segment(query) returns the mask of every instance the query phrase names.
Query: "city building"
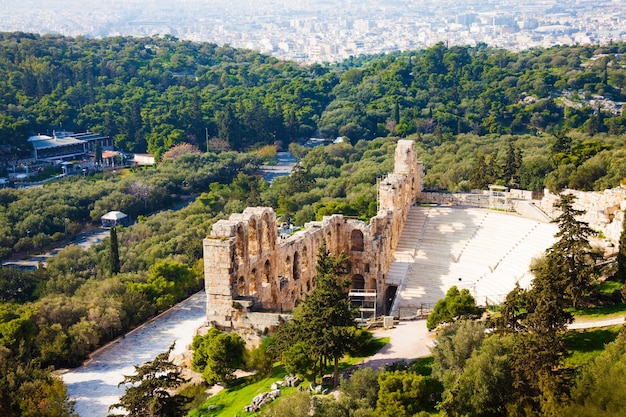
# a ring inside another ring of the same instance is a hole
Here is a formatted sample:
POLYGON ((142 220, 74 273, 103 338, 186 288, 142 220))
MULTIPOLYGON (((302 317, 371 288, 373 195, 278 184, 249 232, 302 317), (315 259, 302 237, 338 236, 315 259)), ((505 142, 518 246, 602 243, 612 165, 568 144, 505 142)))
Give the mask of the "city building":
POLYGON ((38 161, 48 161, 74 159, 85 155, 94 153, 98 143, 102 151, 109 150, 113 151, 113 140, 107 136, 100 135, 89 132, 81 133, 77 133, 62 131, 53 131, 52 136, 39 134, 31 137, 28 140, 31 144, 33 148, 33 158, 38 161))

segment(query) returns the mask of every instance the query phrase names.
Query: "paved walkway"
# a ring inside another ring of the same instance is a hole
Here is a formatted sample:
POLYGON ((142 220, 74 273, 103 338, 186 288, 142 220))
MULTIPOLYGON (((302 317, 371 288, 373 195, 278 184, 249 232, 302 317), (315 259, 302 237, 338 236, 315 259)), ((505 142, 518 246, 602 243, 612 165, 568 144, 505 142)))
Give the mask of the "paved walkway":
POLYGON ((625 317, 618 317, 616 318, 599 320, 587 321, 576 321, 567 327, 572 330, 594 328, 611 326, 624 325, 625 323, 625 317))
POLYGON ((390 337, 390 342, 374 355, 363 362, 362 365, 377 369, 383 368, 384 366, 398 361, 405 360, 408 362, 417 358, 431 355, 431 348, 434 344, 435 333, 427 331, 426 324, 426 320, 416 320, 414 321, 405 321, 401 322, 391 329, 380 329, 373 332, 374 338, 390 337))
POLYGON ((206 294, 202 291, 185 300, 163 314, 150 321, 92 355, 92 360, 85 365, 63 374, 62 377, 68 389, 68 395, 76 402, 75 411, 82 417, 107 417, 109 405, 116 403, 125 390, 124 386, 118 387, 124 376, 134 374, 134 366, 152 360, 159 354, 166 351, 175 340, 176 344, 173 354, 177 355, 183 353, 191 343, 196 330, 206 322, 206 294))
MULTIPOLYGON (((390 337, 390 342, 373 356, 365 360, 361 365, 370 367, 374 369, 380 369, 387 365, 398 361, 405 360, 409 362, 417 358, 431 355, 431 349, 434 345, 434 340, 436 336, 435 332, 429 332, 426 327, 426 320, 417 320, 401 322, 392 329, 380 329, 373 332, 374 338, 390 337)), ((625 317, 620 317, 611 319, 575 322, 567 327, 572 330, 585 329, 622 325, 626 324, 625 317)))

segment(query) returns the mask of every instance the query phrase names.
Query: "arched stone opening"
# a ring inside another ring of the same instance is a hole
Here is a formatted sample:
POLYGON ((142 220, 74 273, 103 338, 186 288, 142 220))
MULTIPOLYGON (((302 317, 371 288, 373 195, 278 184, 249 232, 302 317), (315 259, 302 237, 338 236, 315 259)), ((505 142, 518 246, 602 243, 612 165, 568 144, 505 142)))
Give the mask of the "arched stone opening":
POLYGON ((300 255, 297 251, 296 253, 295 251, 294 256, 292 268, 292 277, 295 281, 300 279, 300 255))
POLYGON ((246 294, 246 287, 245 278, 242 276, 240 276, 237 281, 237 295, 240 296, 245 296, 246 294))
POLYGON ((236 231, 236 241, 235 245, 236 249, 236 255, 240 263, 244 260, 244 240, 245 236, 244 231, 242 225, 238 225, 236 231))
POLYGON ((351 288, 357 290, 361 290, 365 289, 365 280, 363 276, 359 274, 357 274, 352 277, 352 281, 351 288))
POLYGON ((301 263, 300 267, 301 271, 301 275, 306 277, 308 273, 309 267, 309 260, 307 246, 303 246, 302 251, 302 255, 300 263, 301 263))
POLYGON ((272 242, 271 241, 271 230, 269 217, 268 213, 264 213, 262 217, 261 224, 261 230, 262 228, 260 246, 264 252, 265 251, 270 250, 272 242))
POLYGON ((292 270, 292 266, 291 257, 289 256, 287 256, 285 260, 284 268, 283 270, 285 274, 289 274, 292 270))
POLYGON ((265 261, 263 272, 263 278, 262 283, 265 284, 270 284, 270 278, 271 270, 270 261, 268 260, 265 261))
POLYGON ((256 269, 252 269, 251 272, 249 280, 249 294, 252 295, 256 294, 257 288, 257 284, 256 286, 257 280, 257 273, 256 269))
POLYGON ((377 290, 377 282, 375 278, 370 278, 369 281, 368 288, 366 289, 377 290))
POLYGON ((249 222, 248 229, 249 233, 248 234, 248 240, 249 256, 258 256, 259 247, 258 234, 257 223, 255 218, 251 218, 249 222))
POLYGON ((386 314, 389 314, 397 291, 397 286, 392 285, 387 288, 385 292, 385 304, 384 309, 385 307, 386 314))
POLYGON ((352 230, 350 239, 351 243, 351 251, 357 251, 361 252, 364 251, 364 239, 363 234, 360 230, 356 229, 352 230))

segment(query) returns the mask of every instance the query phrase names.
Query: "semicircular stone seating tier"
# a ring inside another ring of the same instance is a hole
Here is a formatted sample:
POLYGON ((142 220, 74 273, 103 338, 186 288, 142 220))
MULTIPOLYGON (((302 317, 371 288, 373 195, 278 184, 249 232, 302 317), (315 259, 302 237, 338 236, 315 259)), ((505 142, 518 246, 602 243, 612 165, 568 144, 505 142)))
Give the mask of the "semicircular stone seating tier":
POLYGON ((398 286, 390 314, 402 316, 415 315, 417 310, 432 308, 439 299, 443 298, 450 287, 467 288, 475 298, 478 305, 500 304, 517 283, 523 288, 529 287, 532 277, 528 269, 532 259, 542 255, 556 240, 554 236, 558 230, 556 224, 540 222, 519 216, 485 209, 442 206, 428 207, 413 206, 410 211, 387 276, 387 284, 398 286))

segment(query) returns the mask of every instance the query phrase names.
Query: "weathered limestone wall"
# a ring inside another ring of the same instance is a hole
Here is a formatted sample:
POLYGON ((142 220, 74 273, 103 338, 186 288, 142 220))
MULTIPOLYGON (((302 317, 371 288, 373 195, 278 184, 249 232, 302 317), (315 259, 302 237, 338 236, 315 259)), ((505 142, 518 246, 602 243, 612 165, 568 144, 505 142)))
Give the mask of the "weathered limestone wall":
POLYGON ((472 207, 487 208, 489 207, 489 196, 487 192, 475 193, 455 193, 433 192, 423 192, 420 197, 420 203, 427 203, 441 205, 468 206, 472 207))
POLYGON ((209 237, 203 240, 205 279, 207 298, 207 317, 209 324, 222 328, 232 328, 250 336, 270 328, 282 319, 279 313, 293 309, 314 286, 315 267, 318 250, 325 239, 328 251, 334 254, 344 253, 350 258, 352 287, 377 290, 379 308, 384 308, 385 278, 411 205, 417 201, 422 188, 422 165, 417 160, 413 141, 399 140, 396 148, 394 172, 381 181, 379 187, 380 208, 376 216, 366 223, 339 215, 326 216, 322 221, 307 223, 304 229, 284 239, 278 236, 276 216, 272 208, 264 207, 248 207, 243 213, 231 215, 228 220, 220 220, 213 227, 209 237), (261 316, 254 311, 272 311, 279 314, 261 316))
MULTIPOLYGON (((578 210, 582 210, 586 212, 579 220, 587 222, 592 229, 596 231, 601 231, 605 238, 604 245, 610 245, 617 251, 618 244, 622 229, 622 224, 624 220, 624 211, 626 208, 626 188, 619 187, 617 188, 609 189, 599 192, 588 192, 572 190, 564 190, 563 193, 570 193, 575 195, 576 199, 573 207, 578 210)), ((560 198, 558 194, 553 194, 545 189, 544 196, 540 201, 538 205, 548 216, 554 219, 560 214, 558 210, 554 208, 554 204, 558 202, 560 198)))

